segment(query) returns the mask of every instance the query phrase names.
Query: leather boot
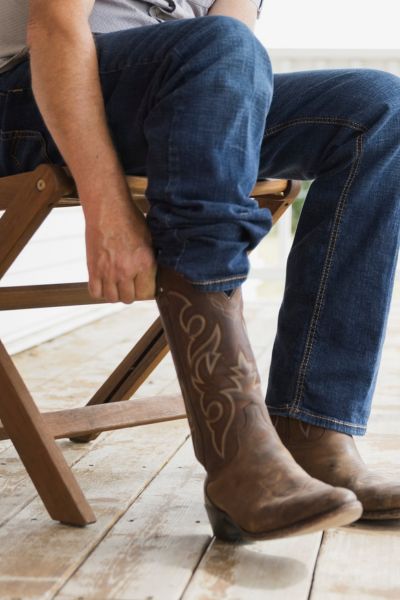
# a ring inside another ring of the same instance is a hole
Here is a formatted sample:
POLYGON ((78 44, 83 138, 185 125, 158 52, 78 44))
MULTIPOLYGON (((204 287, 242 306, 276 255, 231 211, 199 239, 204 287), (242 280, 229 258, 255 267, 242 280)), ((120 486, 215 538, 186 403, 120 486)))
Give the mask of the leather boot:
POLYGON ((358 451, 352 436, 347 434, 312 425, 289 417, 272 416, 273 423, 282 441, 299 465, 313 477, 334 486, 341 486, 353 491, 363 506, 362 519, 374 520, 383 519, 400 519, 400 481, 392 481, 387 477, 371 472, 364 463, 358 451))
POLYGON ((206 470, 205 491, 206 507, 214 533, 217 537, 229 541, 268 539, 309 532, 350 523, 360 517, 362 508, 352 491, 330 486, 312 478, 299 467, 282 444, 272 424, 264 402, 255 360, 250 347, 242 314, 241 291, 239 287, 229 296, 223 292, 200 292, 182 276, 170 269, 160 267, 158 272, 157 301, 179 380, 191 429, 195 454, 206 470))

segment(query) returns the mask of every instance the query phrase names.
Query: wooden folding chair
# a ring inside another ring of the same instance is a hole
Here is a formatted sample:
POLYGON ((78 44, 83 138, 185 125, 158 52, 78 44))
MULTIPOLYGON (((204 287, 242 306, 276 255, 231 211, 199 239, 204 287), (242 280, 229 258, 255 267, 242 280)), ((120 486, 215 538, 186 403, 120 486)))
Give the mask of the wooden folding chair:
MULTIPOLYGON (((182 418, 186 416, 181 396, 160 397, 143 399, 130 399, 169 350, 159 317, 94 395, 86 407, 41 414, 6 349, 0 340, 0 440, 11 439, 50 515, 54 519, 67 524, 82 526, 95 521, 93 512, 54 439, 67 438, 84 443, 104 431, 182 418)), ((74 182, 65 169, 49 165, 41 165, 34 171, 0 179, 0 210, 5 211, 0 220, 0 279, 4 275, 53 208, 79 205, 74 182)), ((92 304, 102 302, 89 297, 87 282, 65 284, 0 287, 0 310, 92 304)), ((259 181, 252 194, 261 206, 270 208, 275 223, 298 194, 300 184, 284 180, 259 181)), ((133 200, 144 213, 149 206, 145 196, 147 180, 141 177, 127 177, 133 200)))

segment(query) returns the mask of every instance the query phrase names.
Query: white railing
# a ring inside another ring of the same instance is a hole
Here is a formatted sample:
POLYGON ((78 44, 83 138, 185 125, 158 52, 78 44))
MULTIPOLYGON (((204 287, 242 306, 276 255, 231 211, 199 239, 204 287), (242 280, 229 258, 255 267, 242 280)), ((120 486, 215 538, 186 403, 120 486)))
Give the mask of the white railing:
POLYGON ((286 72, 313 69, 348 68, 370 68, 384 70, 400 76, 400 50, 369 50, 365 49, 355 50, 333 50, 325 49, 321 50, 311 49, 272 49, 269 51, 274 71, 277 72, 286 72))

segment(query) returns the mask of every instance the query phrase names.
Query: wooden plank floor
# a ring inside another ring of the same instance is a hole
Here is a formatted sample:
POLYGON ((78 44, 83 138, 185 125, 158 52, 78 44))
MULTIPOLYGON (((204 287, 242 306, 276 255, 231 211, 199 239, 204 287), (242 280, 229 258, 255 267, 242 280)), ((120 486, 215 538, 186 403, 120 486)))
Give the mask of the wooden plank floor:
MULTIPOLYGON (((98 516, 97 523, 83 529, 70 528, 50 521, 9 442, 0 442, 0 599, 117 600, 276 600, 338 600, 345 597, 354 600, 400 599, 400 523, 362 524, 310 535, 243 546, 232 546, 213 540, 202 502, 203 471, 194 458, 186 421, 180 421, 108 433, 88 445, 74 445, 66 441, 59 442, 98 516)), ((50 410, 82 405, 156 315, 153 303, 142 303, 16 356, 15 360, 42 409, 50 410)), ((399 429, 400 415, 400 298, 398 287, 392 307, 369 433, 359 444, 368 461, 383 469, 388 467, 400 477, 399 429)), ((246 314, 249 330, 265 386, 280 297, 279 287, 252 284, 247 290, 246 314)), ((138 396, 176 392, 177 388, 171 358, 167 357, 139 391, 138 396)))

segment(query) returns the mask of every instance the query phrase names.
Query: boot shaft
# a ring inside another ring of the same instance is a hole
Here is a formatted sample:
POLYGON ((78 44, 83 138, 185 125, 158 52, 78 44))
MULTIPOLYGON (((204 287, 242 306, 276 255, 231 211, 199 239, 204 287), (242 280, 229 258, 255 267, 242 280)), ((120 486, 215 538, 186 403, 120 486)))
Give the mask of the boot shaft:
POLYGON ((200 292, 181 275, 162 266, 158 274, 157 302, 176 369, 186 407, 196 455, 209 474, 217 471, 231 462, 238 452, 240 433, 246 423, 245 408, 253 403, 263 405, 259 374, 249 341, 243 317, 241 288, 237 288, 230 296, 222 292, 200 292))

